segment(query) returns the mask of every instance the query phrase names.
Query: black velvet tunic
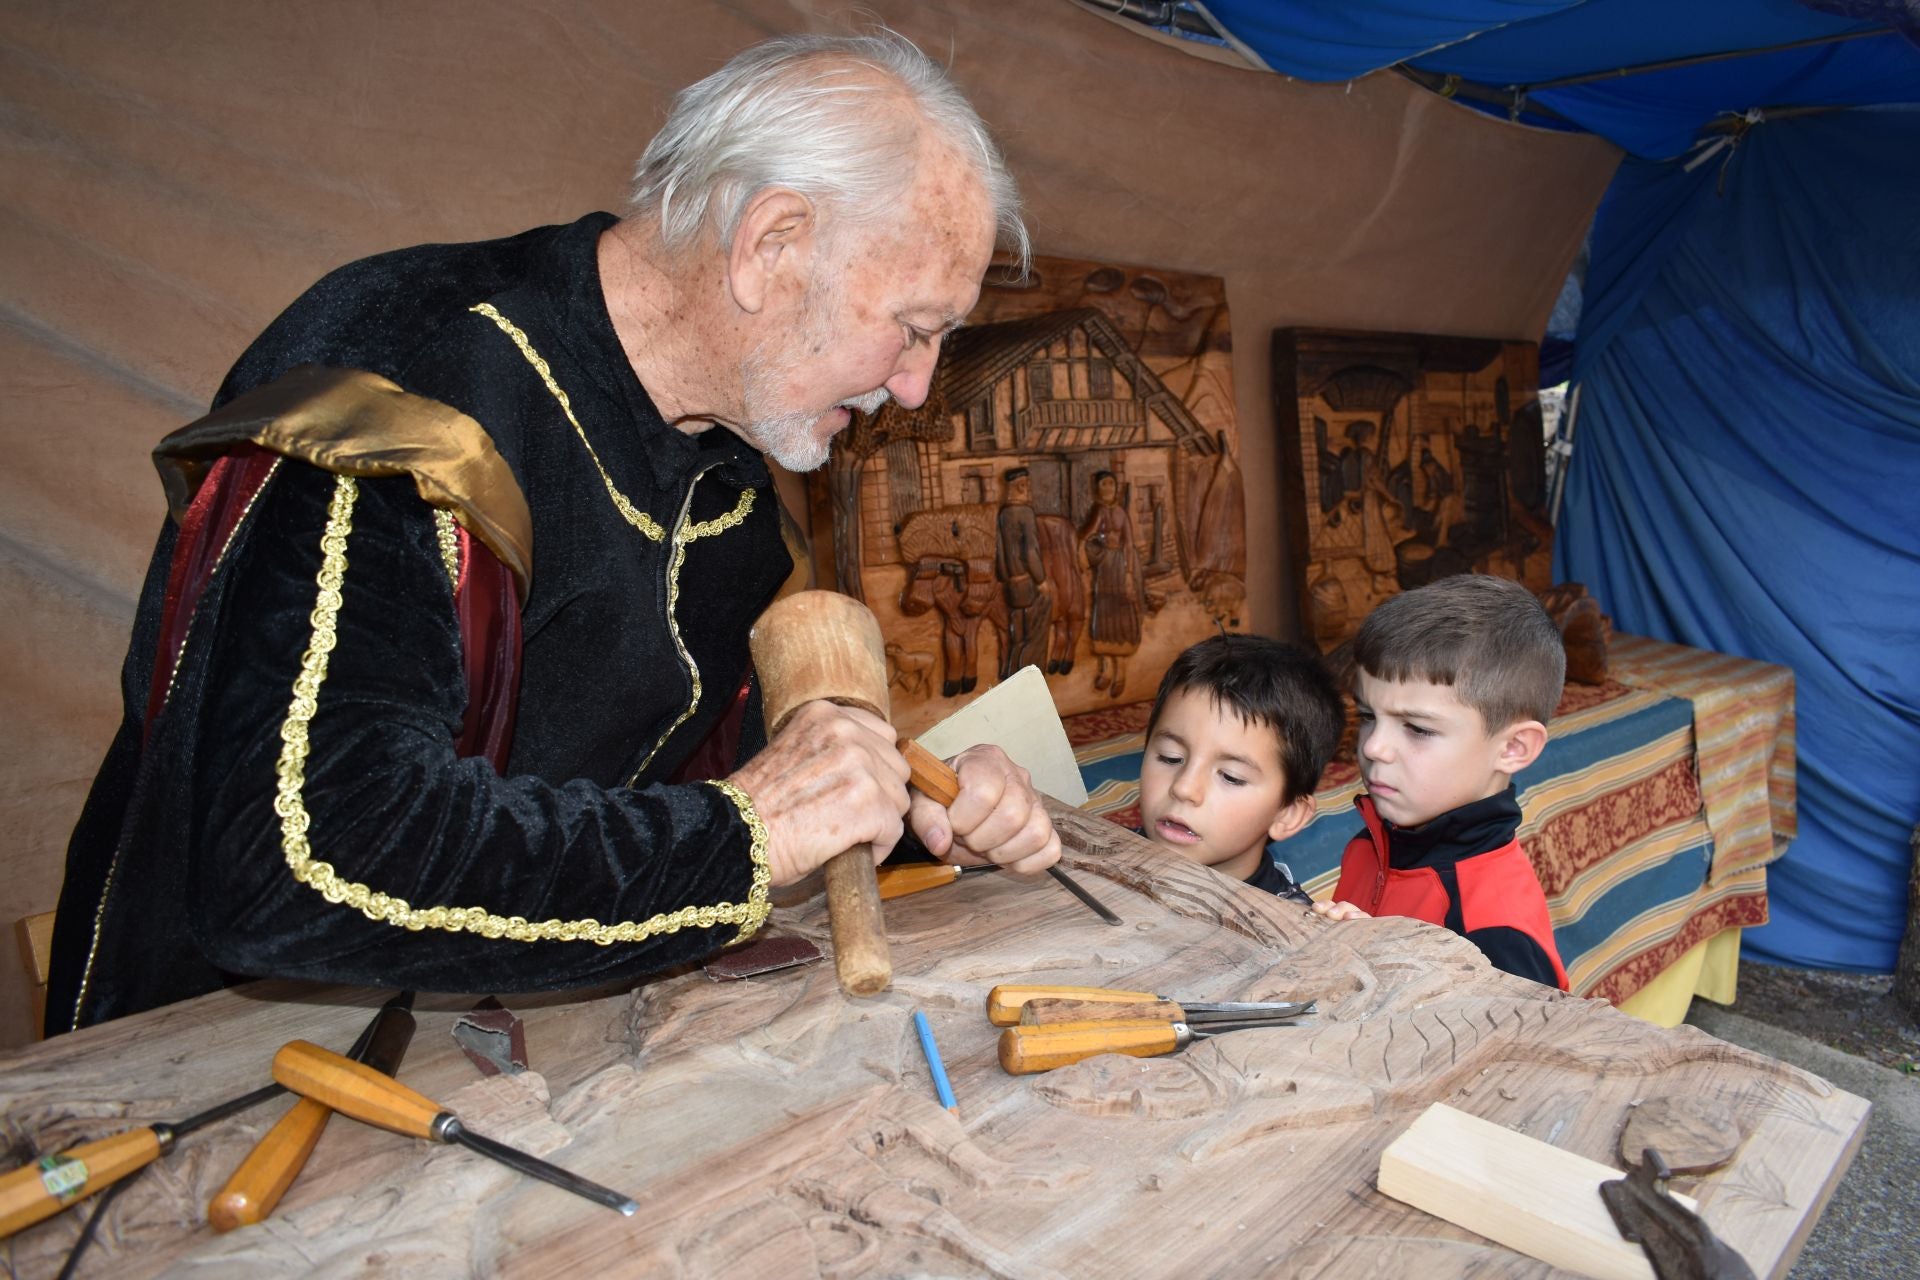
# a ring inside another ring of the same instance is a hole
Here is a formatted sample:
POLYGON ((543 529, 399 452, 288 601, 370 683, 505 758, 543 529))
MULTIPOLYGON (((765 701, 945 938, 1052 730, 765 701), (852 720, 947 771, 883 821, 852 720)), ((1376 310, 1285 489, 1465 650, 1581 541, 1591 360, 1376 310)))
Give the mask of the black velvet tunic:
POLYGON ((225 554, 195 615, 168 701, 143 747, 141 726, 172 531, 161 536, 122 679, 128 714, 75 832, 59 911, 47 1025, 60 1030, 187 997, 240 977, 272 976, 456 991, 552 989, 633 976, 702 955, 735 938, 739 923, 701 925, 701 909, 747 902, 753 877, 749 831, 733 801, 713 785, 663 783, 728 709, 747 671, 747 629, 791 569, 768 471, 754 450, 722 428, 692 438, 666 426, 631 371, 608 317, 594 260, 597 237, 614 219, 603 214, 496 242, 403 250, 341 268, 296 301, 239 360, 216 405, 305 362, 369 370, 472 416, 487 430, 523 489, 534 521, 516 726, 506 776, 453 750, 466 699, 458 626, 435 514, 406 478, 350 481, 295 461, 282 462, 225 554), (338 613, 316 612, 328 520, 346 528, 338 613), (289 809, 305 814, 308 857, 332 867, 330 895, 291 874, 289 809), (326 665, 310 710, 294 694, 304 655, 324 649, 326 665), (284 739, 305 732, 309 750, 289 800, 284 739))

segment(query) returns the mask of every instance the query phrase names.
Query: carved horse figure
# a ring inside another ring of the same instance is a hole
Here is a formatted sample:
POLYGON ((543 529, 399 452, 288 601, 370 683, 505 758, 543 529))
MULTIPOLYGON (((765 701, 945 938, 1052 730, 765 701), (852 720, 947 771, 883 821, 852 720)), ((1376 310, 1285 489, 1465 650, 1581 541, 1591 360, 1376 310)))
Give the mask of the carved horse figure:
POLYGON ((942 697, 972 692, 978 685, 978 631, 983 620, 995 630, 1003 652, 1008 640, 1008 615, 1004 594, 995 574, 996 508, 989 504, 963 504, 914 513, 903 522, 896 539, 902 561, 909 573, 899 602, 902 614, 912 618, 937 609, 942 621, 942 697))

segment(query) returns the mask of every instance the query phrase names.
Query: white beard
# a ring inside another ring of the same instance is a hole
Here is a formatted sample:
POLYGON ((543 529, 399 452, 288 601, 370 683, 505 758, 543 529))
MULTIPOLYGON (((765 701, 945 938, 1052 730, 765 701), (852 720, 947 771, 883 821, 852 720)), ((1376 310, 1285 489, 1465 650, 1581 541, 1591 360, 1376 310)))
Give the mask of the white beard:
POLYGON ((771 411, 771 406, 778 403, 782 390, 812 352, 828 346, 839 309, 838 293, 824 282, 809 291, 797 336, 779 353, 768 353, 765 342, 748 355, 742 368, 743 398, 746 420, 741 434, 785 469, 795 472, 809 472, 826 464, 831 436, 816 436, 815 425, 839 406, 867 414, 877 411, 891 396, 884 387, 821 409, 771 411))

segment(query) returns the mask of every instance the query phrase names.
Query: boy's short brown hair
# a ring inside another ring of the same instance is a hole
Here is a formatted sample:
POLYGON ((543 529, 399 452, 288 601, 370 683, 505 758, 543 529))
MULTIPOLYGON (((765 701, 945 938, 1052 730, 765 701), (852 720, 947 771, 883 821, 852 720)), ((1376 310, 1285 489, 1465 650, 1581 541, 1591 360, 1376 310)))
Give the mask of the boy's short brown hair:
POLYGON ((1452 687, 1460 701, 1479 713, 1489 734, 1523 719, 1547 723, 1560 699, 1565 675, 1565 649, 1559 630, 1538 600, 1520 583, 1490 575, 1468 574, 1446 578, 1385 600, 1370 613, 1354 639, 1353 654, 1357 667, 1375 678, 1390 681, 1422 680, 1452 687))
POLYGON ((1313 793, 1340 740, 1346 713, 1334 680, 1318 657, 1297 646, 1258 636, 1224 633, 1199 642, 1180 653, 1163 677, 1145 730, 1149 740, 1168 698, 1184 689, 1205 689, 1216 703, 1230 709, 1246 723, 1270 727, 1277 738, 1287 803, 1313 793))

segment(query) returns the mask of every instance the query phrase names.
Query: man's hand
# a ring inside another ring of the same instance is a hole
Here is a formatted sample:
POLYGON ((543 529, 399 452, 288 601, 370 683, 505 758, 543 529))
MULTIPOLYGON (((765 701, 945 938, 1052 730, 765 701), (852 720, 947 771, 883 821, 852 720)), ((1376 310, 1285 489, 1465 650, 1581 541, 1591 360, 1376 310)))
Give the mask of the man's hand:
POLYGON ((899 840, 908 808, 908 766, 895 745, 896 738, 889 724, 868 712, 816 700, 803 705, 764 749, 729 779, 746 791, 769 832, 770 880, 775 887, 796 882, 835 855, 859 845, 870 845, 877 864, 899 840))
POLYGON ((1312 909, 1315 915, 1334 921, 1371 918, 1368 913, 1349 902, 1317 902, 1312 909))
POLYGON ((953 760, 961 789, 950 809, 915 791, 908 821, 929 852, 946 861, 961 865, 998 864, 1016 872, 1039 872, 1059 861, 1061 844, 1027 770, 1015 764, 998 746, 980 745, 968 749, 953 760))

